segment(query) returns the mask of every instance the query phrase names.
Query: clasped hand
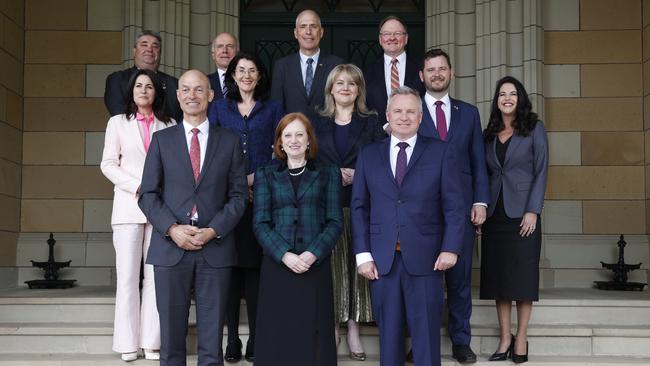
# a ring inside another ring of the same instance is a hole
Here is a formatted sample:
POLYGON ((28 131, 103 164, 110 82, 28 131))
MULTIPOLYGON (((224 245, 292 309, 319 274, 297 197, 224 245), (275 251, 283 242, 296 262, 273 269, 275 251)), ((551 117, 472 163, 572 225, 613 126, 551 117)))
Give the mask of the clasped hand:
POLYGON ((285 253, 282 258, 282 262, 292 271, 297 274, 301 274, 309 270, 311 266, 317 259, 315 255, 309 251, 305 251, 299 255, 289 252, 285 253))
POLYGON ((217 235, 213 228, 200 228, 189 225, 184 225, 174 224, 168 229, 168 234, 178 247, 185 250, 200 250, 207 243, 217 235))

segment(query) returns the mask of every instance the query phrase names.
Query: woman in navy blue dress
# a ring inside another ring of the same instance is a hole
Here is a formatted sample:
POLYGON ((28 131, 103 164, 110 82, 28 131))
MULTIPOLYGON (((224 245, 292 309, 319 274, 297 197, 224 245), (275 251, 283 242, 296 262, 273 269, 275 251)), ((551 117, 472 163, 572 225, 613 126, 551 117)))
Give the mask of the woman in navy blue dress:
POLYGON ((351 237, 349 208, 351 199, 351 191, 357 154, 361 147, 367 144, 388 137, 381 127, 376 113, 368 110, 365 103, 366 95, 365 82, 361 70, 353 64, 343 64, 335 67, 330 73, 326 82, 324 108, 319 115, 312 117, 319 145, 319 152, 317 159, 322 162, 335 165, 340 169, 342 177, 341 204, 344 214, 344 228, 332 255, 332 268, 334 289, 335 319, 337 323, 347 323, 347 341, 350 357, 355 360, 365 360, 366 356, 360 340, 358 322, 373 322, 370 300, 368 281, 357 274, 355 259, 351 252, 351 237))
POLYGON ((261 263, 262 251, 253 233, 252 224, 252 190, 255 169, 272 161, 274 131, 283 114, 282 108, 277 102, 268 100, 269 78, 264 66, 256 57, 240 52, 231 61, 225 75, 226 95, 224 99, 218 100, 211 105, 208 115, 209 121, 240 135, 244 155, 248 163, 247 167, 249 191, 249 204, 242 219, 234 231, 238 256, 238 263, 232 273, 230 297, 226 319, 228 330, 228 343, 224 359, 229 362, 238 362, 242 357, 242 345, 238 334, 240 299, 243 295, 246 301, 249 324, 249 336, 245 353, 246 361, 254 361, 255 327, 259 281, 259 271, 261 263))

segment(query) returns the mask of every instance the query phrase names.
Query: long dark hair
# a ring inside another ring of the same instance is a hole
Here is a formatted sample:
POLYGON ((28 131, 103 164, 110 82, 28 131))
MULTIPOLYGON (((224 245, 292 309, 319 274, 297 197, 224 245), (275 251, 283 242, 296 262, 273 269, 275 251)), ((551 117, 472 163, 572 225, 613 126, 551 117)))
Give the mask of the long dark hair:
POLYGON ((130 119, 134 118, 138 108, 133 99, 133 92, 137 78, 141 75, 145 75, 149 77, 153 84, 155 92, 154 100, 152 106, 152 110, 156 118, 166 124, 170 123, 171 121, 170 117, 166 114, 165 107, 165 101, 166 95, 162 85, 156 73, 147 69, 139 69, 133 74, 129 80, 127 92, 125 96, 125 109, 124 114, 130 119))
POLYGON ((509 83, 513 84, 517 92, 517 102, 514 119, 512 125, 517 134, 528 137, 538 121, 538 115, 532 111, 532 104, 522 83, 512 76, 505 76, 497 82, 492 102, 489 120, 486 128, 483 133, 484 137, 487 142, 492 141, 499 132, 506 128, 502 119, 501 112, 498 107, 498 103, 499 91, 504 84, 509 83))
POLYGON ((254 89, 253 99, 257 101, 264 101, 268 99, 269 89, 270 84, 267 71, 264 65, 257 57, 243 52, 238 52, 230 62, 226 71, 224 81, 227 89, 226 98, 238 102, 242 102, 242 98, 238 87, 235 82, 233 75, 235 74, 237 65, 240 60, 247 60, 252 62, 258 71, 259 79, 254 89))

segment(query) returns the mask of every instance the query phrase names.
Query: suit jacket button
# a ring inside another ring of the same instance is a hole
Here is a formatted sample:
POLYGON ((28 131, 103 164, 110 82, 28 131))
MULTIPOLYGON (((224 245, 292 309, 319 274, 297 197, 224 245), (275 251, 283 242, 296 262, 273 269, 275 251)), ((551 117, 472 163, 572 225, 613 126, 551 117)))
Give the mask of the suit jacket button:
POLYGON ((296 219, 295 218, 293 222, 295 226, 296 225, 298 224, 298 220, 296 219))

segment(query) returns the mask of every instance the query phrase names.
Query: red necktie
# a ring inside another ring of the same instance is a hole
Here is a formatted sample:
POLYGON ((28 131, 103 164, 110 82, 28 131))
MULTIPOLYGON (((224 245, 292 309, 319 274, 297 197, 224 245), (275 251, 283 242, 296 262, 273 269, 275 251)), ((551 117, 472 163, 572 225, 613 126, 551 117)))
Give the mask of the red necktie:
POLYGON ((395 177, 397 184, 400 188, 406 173, 407 164, 407 160, 406 149, 409 145, 408 143, 404 142, 399 142, 397 145, 400 149, 397 156, 395 171, 395 177))
POLYGON ((446 141, 447 133, 447 127, 445 114, 443 110, 442 111, 442 106, 443 102, 441 101, 437 101, 435 102, 436 108, 436 126, 441 140, 446 141))
POLYGON ((391 62, 392 66, 391 67, 391 91, 399 88, 400 86, 399 73, 397 67, 398 60, 394 57, 391 62))
MULTIPOLYGON (((191 141, 190 148, 190 157, 194 178, 196 183, 198 183, 200 175, 200 146, 198 138, 198 134, 200 130, 194 127, 191 131, 193 134, 191 141)), ((197 208, 195 203, 192 209, 192 217, 197 212, 197 208)))

